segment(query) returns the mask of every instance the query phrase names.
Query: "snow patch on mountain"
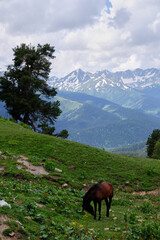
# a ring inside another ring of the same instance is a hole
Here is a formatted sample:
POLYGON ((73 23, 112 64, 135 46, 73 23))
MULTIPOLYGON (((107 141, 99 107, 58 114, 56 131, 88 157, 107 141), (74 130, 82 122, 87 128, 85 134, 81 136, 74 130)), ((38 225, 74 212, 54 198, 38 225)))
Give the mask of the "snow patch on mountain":
POLYGON ((79 69, 72 72, 66 76, 62 78, 52 77, 49 80, 49 84, 61 90, 70 91, 82 91, 86 89, 84 88, 92 89, 96 91, 99 91, 109 87, 117 87, 123 90, 135 89, 139 90, 150 87, 155 87, 156 85, 160 85, 160 71, 159 69, 152 68, 150 69, 142 70, 144 69, 137 69, 133 71, 129 70, 125 71, 117 72, 112 73, 107 70, 101 71, 99 71, 95 73, 84 72, 83 70, 79 69))

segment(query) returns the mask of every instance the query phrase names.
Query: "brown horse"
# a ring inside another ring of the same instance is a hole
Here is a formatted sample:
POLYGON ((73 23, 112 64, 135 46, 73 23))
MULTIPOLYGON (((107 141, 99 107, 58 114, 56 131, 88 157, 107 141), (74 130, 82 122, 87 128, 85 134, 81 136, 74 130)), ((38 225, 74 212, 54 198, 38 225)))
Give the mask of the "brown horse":
POLYGON ((109 217, 109 210, 111 205, 113 194, 113 187, 111 183, 107 182, 102 182, 104 183, 100 183, 96 184, 90 188, 83 198, 83 210, 85 210, 89 212, 90 214, 94 216, 94 219, 96 219, 97 204, 98 202, 99 216, 99 221, 101 218, 101 201, 104 200, 105 200, 107 209, 106 213, 106 217, 109 217), (90 203, 92 201, 93 201, 95 210, 93 210, 93 208, 90 203))

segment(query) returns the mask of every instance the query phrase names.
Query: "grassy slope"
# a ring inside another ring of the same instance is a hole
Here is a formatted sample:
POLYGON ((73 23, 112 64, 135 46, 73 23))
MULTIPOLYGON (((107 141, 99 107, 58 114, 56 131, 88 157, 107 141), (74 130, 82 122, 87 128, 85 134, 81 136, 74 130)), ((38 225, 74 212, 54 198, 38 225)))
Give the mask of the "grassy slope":
MULTIPOLYGON (((124 230, 125 223, 124 213, 127 213, 126 218, 130 219, 135 218, 135 214, 141 214, 145 220, 146 212, 139 213, 139 208, 135 209, 135 205, 145 204, 142 197, 137 197, 130 194, 134 190, 150 190, 159 188, 160 164, 158 160, 138 158, 117 155, 84 145, 73 142, 35 133, 30 130, 16 124, 0 118, 0 151, 4 152, 8 159, 1 157, 1 165, 7 166, 4 171, 0 176, 4 186, 3 191, 1 189, 1 198, 12 204, 13 208, 10 210, 0 210, 0 214, 4 213, 13 218, 17 218, 21 222, 32 239, 39 239, 40 235, 42 239, 68 239, 72 239, 71 236, 77 234, 74 232, 82 230, 78 233, 81 238, 76 235, 75 239, 82 239, 82 232, 89 235, 93 232, 79 225, 86 226, 87 223, 89 228, 99 232, 101 239, 105 239, 106 237, 120 234, 120 230, 124 230), (84 184, 92 184, 93 181, 109 181, 113 183, 115 190, 115 199, 112 208, 114 211, 107 222, 104 218, 104 205, 103 208, 102 222, 93 221, 91 216, 82 214, 81 209, 82 196, 85 192, 81 190, 84 184), (16 158, 11 157, 14 155, 22 155, 27 156, 32 163, 36 165, 43 164, 45 168, 49 171, 51 177, 57 177, 59 183, 50 182, 44 177, 36 177, 29 174, 23 169, 18 171, 16 158), (62 189, 59 184, 67 183, 72 187, 67 189, 62 189), (58 173, 59 178, 54 170, 55 167, 62 169, 63 173, 58 173), (43 203, 45 207, 37 209, 35 202, 39 203, 43 203), (32 219, 32 224, 28 223, 24 217, 29 215, 32 219), (18 210, 14 199, 17 199, 21 207, 18 210), (73 171, 69 170, 67 166, 74 166, 77 168, 73 171), (19 181, 19 175, 24 180, 19 181), (27 194, 30 188, 31 195, 27 194), (109 231, 105 231, 104 228, 109 228, 109 231), (51 209, 56 209, 52 214, 51 209), (24 210, 24 216, 22 216, 22 210, 24 210), (39 228, 42 224, 43 229, 39 228), (132 208, 134 213, 130 212, 132 208), (39 192, 36 194, 37 188, 39 192), (118 221, 113 219, 116 217, 118 221), (135 204, 135 198, 137 203, 135 204)), ((155 205, 155 209, 152 209, 152 217, 160 207, 156 196, 152 202, 152 197, 148 197, 150 201, 148 208, 155 205)))

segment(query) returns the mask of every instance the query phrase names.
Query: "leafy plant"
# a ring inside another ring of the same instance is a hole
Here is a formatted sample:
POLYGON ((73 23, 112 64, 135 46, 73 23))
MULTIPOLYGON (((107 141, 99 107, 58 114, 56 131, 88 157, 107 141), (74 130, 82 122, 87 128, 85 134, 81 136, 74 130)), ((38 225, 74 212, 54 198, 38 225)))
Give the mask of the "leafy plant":
POLYGON ((147 200, 143 201, 142 205, 139 207, 142 212, 145 213, 153 213, 153 207, 150 201, 145 201, 147 200))
POLYGON ((147 240, 159 240, 160 238, 160 227, 159 222, 153 222, 146 224, 142 223, 140 226, 138 225, 129 226, 127 230, 127 235, 125 239, 130 240, 142 240, 140 239, 147 240))
POLYGON ((44 165, 45 169, 49 171, 54 171, 55 167, 55 165, 53 161, 47 160, 44 165))
POLYGON ((34 216, 37 211, 37 207, 33 202, 29 201, 25 201, 24 204, 24 208, 26 211, 30 216, 34 216))

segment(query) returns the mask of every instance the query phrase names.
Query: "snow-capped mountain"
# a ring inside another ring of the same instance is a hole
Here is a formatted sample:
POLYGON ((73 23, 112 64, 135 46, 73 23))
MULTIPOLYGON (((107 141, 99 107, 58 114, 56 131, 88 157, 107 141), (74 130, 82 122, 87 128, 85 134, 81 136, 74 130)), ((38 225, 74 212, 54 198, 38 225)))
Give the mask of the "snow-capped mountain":
MULTIPOLYGON (((62 91, 68 91, 85 93, 93 96, 102 97, 106 99, 125 106, 123 102, 124 102, 124 95, 128 98, 134 98, 131 100, 135 101, 134 95, 138 101, 140 96, 140 92, 145 93, 150 89, 150 95, 155 96, 155 94, 151 89, 155 89, 160 88, 160 69, 150 68, 152 69, 141 70, 143 69, 137 69, 133 71, 130 70, 112 73, 106 70, 102 71, 99 71, 95 73, 85 72, 83 70, 79 69, 72 72, 66 76, 62 78, 52 77, 49 80, 49 85, 53 86, 62 91)), ((160 97, 157 91, 156 96, 160 97)), ((127 100, 125 97, 125 101, 127 100)))
POLYGON ((75 91, 84 92, 87 90, 94 90, 98 92, 103 90, 104 89, 109 86, 114 87, 119 87, 123 89, 124 88, 125 90, 126 86, 128 88, 123 82, 121 79, 117 78, 116 78, 115 74, 108 71, 101 71, 94 73, 84 72, 83 70, 79 69, 72 72, 66 76, 62 78, 59 78, 59 79, 55 77, 50 78, 50 79, 49 83, 60 90, 67 91, 75 91))
POLYGON ((160 85, 160 70, 158 69, 153 68, 144 70, 141 69, 137 69, 133 71, 130 70, 112 73, 106 70, 102 71, 99 71, 95 73, 84 72, 83 70, 79 69, 72 72, 66 76, 62 78, 51 77, 49 82, 52 86, 56 87, 60 90, 71 91, 78 91, 82 92, 87 88, 97 91, 104 91, 102 90, 108 87, 117 87, 123 89, 123 90, 132 88, 133 89, 143 89, 149 87, 153 87, 157 85, 160 85))
MULTIPOLYGON (((142 89, 150 87, 154 87, 156 85, 160 85, 160 70, 153 68, 152 69, 148 69, 144 70, 140 69, 137 69, 133 71, 129 71, 129 70, 124 72, 120 72, 121 78, 121 79, 126 86, 137 89, 142 89)), ((117 74, 116 72, 115 74, 117 74)))
POLYGON ((124 107, 140 110, 144 112, 160 116, 160 70, 158 69, 153 68, 144 70, 141 69, 137 69, 133 71, 130 70, 112 73, 106 70, 93 73, 85 72, 80 69, 74 71, 62 78, 58 78, 54 77, 50 78, 49 84, 54 87, 61 91, 79 92, 98 97, 111 101, 124 107))

